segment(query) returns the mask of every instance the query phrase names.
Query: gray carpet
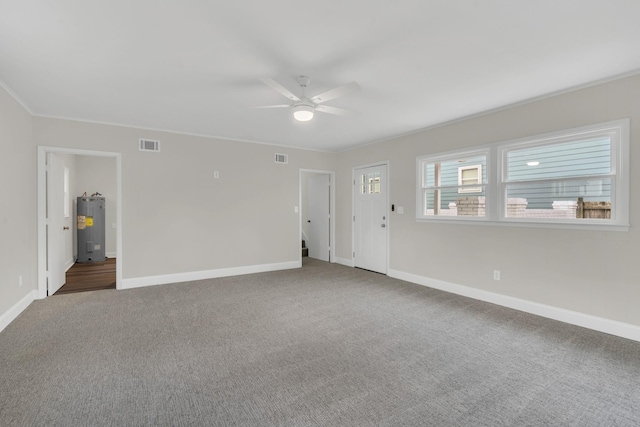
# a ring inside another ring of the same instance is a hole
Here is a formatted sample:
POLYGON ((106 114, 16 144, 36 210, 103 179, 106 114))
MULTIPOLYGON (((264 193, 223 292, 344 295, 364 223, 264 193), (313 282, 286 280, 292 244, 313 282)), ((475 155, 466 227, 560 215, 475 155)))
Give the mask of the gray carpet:
POLYGON ((640 343, 619 338, 351 268, 306 259, 302 269, 120 291, 108 290, 58 296, 35 302, 0 334, 0 426, 349 426, 636 426, 640 425, 640 343))

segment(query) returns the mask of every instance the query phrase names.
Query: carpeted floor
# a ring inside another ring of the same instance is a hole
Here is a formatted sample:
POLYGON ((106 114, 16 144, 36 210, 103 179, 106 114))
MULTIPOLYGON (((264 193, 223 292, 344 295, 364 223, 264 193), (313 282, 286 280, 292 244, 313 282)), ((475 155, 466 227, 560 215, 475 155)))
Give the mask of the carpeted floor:
POLYGON ((302 269, 120 291, 107 290, 64 295, 35 302, 0 334, 0 426, 13 426, 513 426, 640 426, 640 343, 619 338, 343 266, 305 259, 302 269))

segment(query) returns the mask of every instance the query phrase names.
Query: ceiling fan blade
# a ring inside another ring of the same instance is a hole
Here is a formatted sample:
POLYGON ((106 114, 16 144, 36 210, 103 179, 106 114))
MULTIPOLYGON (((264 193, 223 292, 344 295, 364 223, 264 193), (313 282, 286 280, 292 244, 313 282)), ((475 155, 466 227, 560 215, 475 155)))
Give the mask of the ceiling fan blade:
POLYGON ((317 104, 323 103, 343 96, 349 93, 359 90, 360 86, 354 81, 349 83, 335 88, 315 96, 311 98, 311 101, 317 104))
POLYGON ((269 86, 276 91, 287 98, 293 101, 300 101, 300 98, 278 83, 272 79, 268 78, 260 78, 260 81, 269 86))
POLYGON ((320 112, 343 116, 352 116, 356 114, 354 112, 340 108, 323 105, 320 105, 316 106, 315 110, 320 112))
POLYGON ((291 107, 290 105, 286 104, 283 104, 279 105, 274 105, 258 106, 254 106, 250 108, 256 109, 260 109, 277 108, 282 108, 291 107))

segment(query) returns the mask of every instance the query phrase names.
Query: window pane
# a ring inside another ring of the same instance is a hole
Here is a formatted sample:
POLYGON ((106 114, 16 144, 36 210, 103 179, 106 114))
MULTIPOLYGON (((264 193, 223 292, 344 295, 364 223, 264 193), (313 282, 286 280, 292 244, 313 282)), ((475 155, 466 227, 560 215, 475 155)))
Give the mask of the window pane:
POLYGON ((436 185, 435 176, 435 163, 429 163, 424 166, 424 178, 423 187, 432 187, 436 185))
POLYGON ((588 218, 588 216, 579 216, 577 212, 580 199, 591 206, 602 205, 604 210, 608 210, 609 218, 611 209, 612 179, 607 177, 600 179, 592 179, 559 181, 539 183, 540 182, 512 184, 507 184, 507 217, 547 218, 588 218))
POLYGON ((376 194, 380 193, 380 172, 374 172, 367 174, 360 174, 360 194, 376 194))
POLYGON ((600 137, 592 139, 514 150, 509 151, 507 155, 507 166, 508 182, 519 181, 574 177, 589 175, 606 175, 611 173, 611 142, 609 137, 600 137))
POLYGON ((459 187, 455 187, 438 190, 424 190, 424 197, 425 203, 423 215, 430 216, 465 216, 486 217, 486 209, 484 191, 478 195, 477 194, 466 196, 459 194, 459 187))
POLYGON ((475 155, 470 157, 463 157, 456 159, 448 160, 440 162, 424 163, 423 187, 454 186, 461 184, 459 181, 460 171, 470 174, 468 179, 473 179, 472 174, 476 174, 475 181, 468 182, 473 184, 478 182, 478 165, 482 173, 481 182, 486 184, 486 155, 475 155))

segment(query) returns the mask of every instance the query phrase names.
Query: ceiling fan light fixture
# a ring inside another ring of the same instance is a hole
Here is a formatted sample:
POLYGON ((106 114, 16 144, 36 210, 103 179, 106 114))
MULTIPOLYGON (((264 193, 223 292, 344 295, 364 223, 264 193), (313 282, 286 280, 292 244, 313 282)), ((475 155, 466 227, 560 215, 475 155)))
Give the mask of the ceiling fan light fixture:
POLYGON ((312 119, 314 115, 314 110, 312 106, 301 104, 303 105, 298 105, 294 107, 294 111, 293 114, 295 119, 299 121, 308 121, 312 119))

